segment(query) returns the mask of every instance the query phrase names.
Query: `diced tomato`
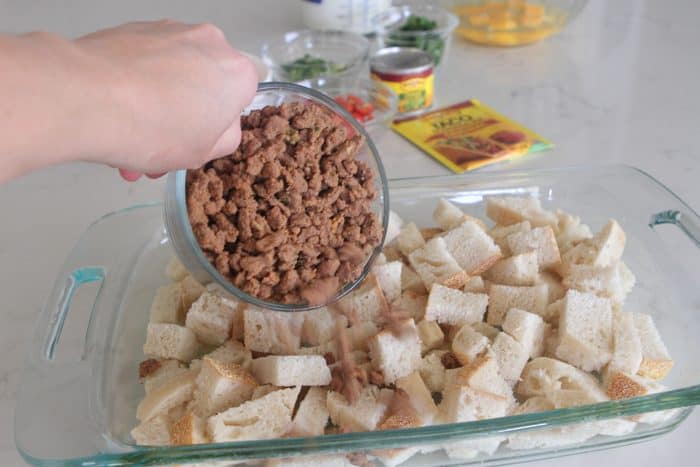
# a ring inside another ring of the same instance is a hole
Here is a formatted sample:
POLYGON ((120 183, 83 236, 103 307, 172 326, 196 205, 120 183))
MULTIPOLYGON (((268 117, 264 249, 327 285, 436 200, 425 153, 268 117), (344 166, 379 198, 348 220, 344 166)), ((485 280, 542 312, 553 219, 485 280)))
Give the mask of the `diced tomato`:
POLYGON ((335 98, 335 101, 351 114, 360 122, 366 122, 373 119, 373 114, 374 108, 372 104, 363 100, 358 96, 353 94, 349 94, 346 96, 339 96, 335 98))

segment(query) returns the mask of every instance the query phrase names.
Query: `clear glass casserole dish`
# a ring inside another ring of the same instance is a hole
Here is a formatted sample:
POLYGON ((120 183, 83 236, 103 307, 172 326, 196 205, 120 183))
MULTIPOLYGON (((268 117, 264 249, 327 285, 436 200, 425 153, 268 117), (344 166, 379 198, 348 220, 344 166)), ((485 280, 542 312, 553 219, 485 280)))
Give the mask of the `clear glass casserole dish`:
POLYGON ((16 443, 25 460, 36 465, 80 465, 89 466, 146 465, 198 462, 209 460, 258 462, 268 458, 321 455, 339 452, 373 453, 380 449, 409 446, 442 447, 457 442, 507 436, 517 432, 543 430, 668 409, 677 409, 656 425, 639 424, 634 432, 619 436, 595 436, 577 444, 522 451, 501 447, 491 455, 480 454, 470 459, 450 459, 440 450, 414 457, 407 465, 443 465, 471 463, 499 464, 559 456, 634 443, 667 433, 680 424, 700 401, 699 322, 696 311, 700 298, 698 265, 700 241, 700 218, 690 207, 649 175, 630 167, 576 168, 526 172, 508 172, 394 180, 390 182, 391 209, 421 225, 430 225, 432 209, 440 197, 447 198, 469 214, 483 216, 484 196, 526 194, 539 197, 546 208, 561 208, 578 215, 595 230, 611 218, 616 218, 627 232, 625 260, 637 277, 637 285, 628 298, 626 308, 651 313, 676 363, 665 383, 673 390, 632 399, 488 420, 410 429, 326 436, 172 447, 136 447, 128 434, 135 423, 135 408, 144 394, 138 378, 150 302, 157 287, 167 283, 162 271, 172 253, 163 228, 160 204, 137 206, 105 216, 91 226, 70 255, 37 322, 36 332, 21 386, 15 420, 16 443), (99 284, 93 304, 82 292, 88 283, 99 284), (80 351, 74 358, 58 358, 67 346, 80 351), (658 226, 671 223, 680 229, 658 226))

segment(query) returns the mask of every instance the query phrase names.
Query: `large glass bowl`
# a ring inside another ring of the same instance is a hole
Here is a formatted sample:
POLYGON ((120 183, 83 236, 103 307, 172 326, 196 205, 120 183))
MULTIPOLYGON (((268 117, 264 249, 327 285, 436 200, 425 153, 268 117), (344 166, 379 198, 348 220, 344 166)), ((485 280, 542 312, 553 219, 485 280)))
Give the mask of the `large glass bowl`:
MULTIPOLYGON (((289 102, 310 102, 327 108, 353 130, 363 136, 364 141, 360 147, 356 158, 367 164, 375 175, 375 183, 378 195, 372 206, 373 211, 381 222, 382 230, 382 240, 366 259, 362 272, 355 281, 344 284, 328 302, 335 302, 361 283, 369 271, 373 260, 381 251, 389 214, 387 180, 383 166, 376 148, 364 127, 331 98, 317 90, 290 83, 270 82, 260 84, 253 102, 244 113, 270 105, 276 106, 289 102)), ((178 257, 194 277, 202 283, 217 283, 227 291, 244 302, 263 308, 279 311, 302 311, 317 308, 323 305, 287 304, 259 299, 239 289, 222 276, 206 257, 200 247, 193 233, 188 216, 185 191, 186 171, 182 170, 168 174, 164 207, 164 220, 169 238, 178 257)))
POLYGON ((368 58, 370 45, 369 41, 364 37, 358 34, 341 31, 329 31, 303 30, 288 32, 279 36, 273 36, 262 45, 261 55, 263 60, 273 71, 274 79, 278 81, 297 82, 320 77, 335 76, 357 76, 368 58), (325 62, 312 65, 308 63, 319 59, 325 62), (305 64, 299 64, 298 60, 305 60, 305 64))

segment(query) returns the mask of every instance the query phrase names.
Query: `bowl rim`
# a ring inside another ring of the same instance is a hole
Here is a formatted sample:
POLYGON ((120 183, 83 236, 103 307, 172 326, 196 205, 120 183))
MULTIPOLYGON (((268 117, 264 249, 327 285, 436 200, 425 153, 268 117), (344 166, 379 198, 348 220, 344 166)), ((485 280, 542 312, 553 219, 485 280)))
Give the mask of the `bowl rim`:
POLYGON ((456 14, 449 10, 433 4, 397 4, 375 16, 372 20, 375 32, 378 36, 382 36, 392 35, 400 37, 410 37, 440 34, 442 36, 447 36, 453 32, 461 22, 456 14), (445 20, 445 24, 440 25, 441 21, 437 21, 439 26, 434 29, 426 31, 402 31, 398 29, 403 24, 403 20, 415 12, 416 16, 423 16, 419 12, 427 13, 432 12, 444 15, 445 20), (391 14, 397 12, 401 13, 402 21, 388 28, 382 20, 391 16, 391 14))
MULTIPOLYGON (((380 219, 382 227, 382 235, 380 240, 366 260, 361 273, 355 280, 346 284, 330 299, 326 303, 318 305, 298 304, 287 304, 260 299, 241 290, 221 275, 214 265, 207 259, 194 235, 189 219, 186 198, 186 178, 187 170, 179 170, 174 173, 175 181, 175 198, 177 215, 181 220, 185 238, 199 264, 215 282, 235 297, 251 305, 268 310, 287 312, 296 312, 320 309, 336 302, 360 285, 369 273, 374 262, 383 249, 389 218, 390 205, 389 198, 388 179, 378 151, 367 131, 356 119, 333 99, 317 90, 293 83, 272 81, 258 84, 256 96, 269 92, 282 91, 286 93, 291 93, 324 105, 350 125, 361 135, 376 166, 376 175, 379 183, 378 200, 381 207, 380 219)), ((244 112, 251 110, 249 106, 244 112)))

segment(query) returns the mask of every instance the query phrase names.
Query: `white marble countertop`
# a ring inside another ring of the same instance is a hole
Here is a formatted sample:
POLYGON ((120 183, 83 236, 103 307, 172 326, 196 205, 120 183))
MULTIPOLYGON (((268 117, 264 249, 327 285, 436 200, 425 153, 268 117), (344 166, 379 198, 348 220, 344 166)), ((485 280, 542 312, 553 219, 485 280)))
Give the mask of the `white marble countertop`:
MULTIPOLYGON (((529 169, 570 165, 622 163, 637 166, 661 180, 694 208, 700 210, 700 146, 697 142, 700 102, 700 59, 696 48, 700 42, 700 4, 694 0, 674 1, 610 1, 591 1, 577 20, 558 36, 532 46, 510 49, 480 48, 455 38, 438 90, 438 105, 476 97, 554 141, 557 149, 485 169, 495 174, 502 169, 529 169)), ((2 289, 0 340, 0 460, 2 466, 23 465, 14 447, 12 421, 20 371, 37 312, 52 285, 59 266, 86 226, 104 213, 140 202, 161 199, 163 181, 142 181, 135 184, 124 184, 112 169, 84 164, 75 164, 43 170, 0 187, 0 282, 2 289)), ((234 45, 256 53, 266 32, 279 32, 301 27, 295 2, 247 1, 126 0, 118 2, 0 0, 0 32, 15 32, 43 29, 71 36, 129 20, 169 17, 190 22, 207 21, 220 25, 234 45)), ((542 462, 538 465, 632 465, 636 467, 666 465, 697 465, 700 417, 696 412, 677 430, 657 440, 618 449, 542 462)), ((447 174, 447 170, 389 131, 377 141, 390 177, 447 174)))

